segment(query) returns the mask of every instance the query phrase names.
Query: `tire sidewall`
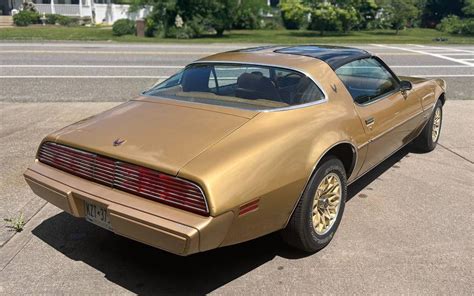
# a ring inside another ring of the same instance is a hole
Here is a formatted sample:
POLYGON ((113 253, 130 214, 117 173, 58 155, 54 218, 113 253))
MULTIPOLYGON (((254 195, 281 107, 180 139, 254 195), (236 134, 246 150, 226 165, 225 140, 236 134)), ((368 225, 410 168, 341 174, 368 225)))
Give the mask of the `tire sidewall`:
POLYGON ((426 132, 425 136, 427 140, 430 150, 433 150, 436 146, 439 140, 441 133, 443 118, 443 110, 442 105, 440 101, 438 101, 435 105, 430 119, 428 123, 428 129, 427 127, 426 132), (440 127, 438 135, 436 141, 433 141, 432 136, 433 127, 434 119, 436 111, 439 107, 441 114, 440 123, 440 127))
POLYGON ((436 145, 438 142, 441 134, 443 118, 443 110, 442 105, 440 101, 438 101, 434 109, 432 118, 431 123, 431 130, 432 132, 434 120, 436 112, 437 109, 439 108, 441 114, 440 117, 440 124, 438 133, 436 141, 431 141, 433 145, 436 145))
POLYGON ((321 249, 327 245, 332 239, 341 221, 345 207, 345 203, 347 196, 347 181, 343 165, 337 158, 330 158, 325 161, 317 170, 311 179, 304 194, 304 201, 303 205, 305 214, 303 224, 305 235, 308 239, 307 241, 309 249, 317 250, 321 249), (335 173, 339 177, 341 184, 341 202, 336 219, 330 230, 321 235, 316 232, 313 227, 312 216, 314 196, 318 186, 325 176, 331 173, 335 173))

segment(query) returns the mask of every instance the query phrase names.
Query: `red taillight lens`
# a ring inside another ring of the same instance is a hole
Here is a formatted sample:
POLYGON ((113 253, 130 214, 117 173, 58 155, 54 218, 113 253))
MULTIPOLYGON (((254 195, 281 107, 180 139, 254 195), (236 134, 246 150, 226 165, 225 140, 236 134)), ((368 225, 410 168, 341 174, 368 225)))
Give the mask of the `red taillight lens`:
POLYGON ((204 194, 200 187, 189 181, 162 173, 145 167, 112 159, 107 157, 54 143, 47 142, 40 146, 38 154, 39 161, 74 175, 127 192, 174 206, 203 215, 209 215, 208 208, 204 194))

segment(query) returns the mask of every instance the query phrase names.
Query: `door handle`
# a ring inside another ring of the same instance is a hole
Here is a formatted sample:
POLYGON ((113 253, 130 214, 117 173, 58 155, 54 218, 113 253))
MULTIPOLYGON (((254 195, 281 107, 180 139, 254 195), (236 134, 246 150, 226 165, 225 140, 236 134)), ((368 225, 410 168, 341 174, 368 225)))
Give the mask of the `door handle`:
POLYGON ((372 117, 365 119, 365 122, 367 126, 370 126, 374 124, 375 123, 375 119, 372 117))

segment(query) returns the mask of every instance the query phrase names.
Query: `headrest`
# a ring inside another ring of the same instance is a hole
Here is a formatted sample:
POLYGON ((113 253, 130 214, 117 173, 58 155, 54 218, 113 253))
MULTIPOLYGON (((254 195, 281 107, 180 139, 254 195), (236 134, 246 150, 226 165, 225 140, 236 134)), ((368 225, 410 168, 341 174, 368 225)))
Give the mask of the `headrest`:
POLYGON ((194 91, 199 92, 208 92, 209 90, 208 83, 209 85, 209 79, 210 67, 197 67, 188 70, 184 72, 182 80, 182 87, 184 92, 190 92, 194 91))
POLYGON ((255 72, 251 73, 244 73, 239 76, 237 83, 236 96, 241 98, 250 99, 266 99, 275 101, 279 101, 280 97, 277 89, 272 81, 259 72, 255 72))

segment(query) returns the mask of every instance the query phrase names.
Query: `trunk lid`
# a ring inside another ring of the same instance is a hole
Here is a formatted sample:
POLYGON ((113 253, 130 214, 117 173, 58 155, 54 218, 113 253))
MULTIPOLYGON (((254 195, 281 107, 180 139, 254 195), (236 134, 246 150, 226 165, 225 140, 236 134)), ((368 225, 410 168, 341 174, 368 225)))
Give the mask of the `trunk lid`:
POLYGON ((112 109, 69 126, 60 131, 56 134, 56 142, 117 159, 149 167, 175 176, 183 166, 208 148, 222 139, 240 127, 257 113, 250 114, 247 110, 241 114, 234 110, 228 112, 211 107, 179 102, 173 103, 157 100, 153 101, 141 100, 135 100, 120 105, 112 109))

